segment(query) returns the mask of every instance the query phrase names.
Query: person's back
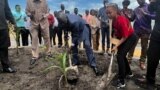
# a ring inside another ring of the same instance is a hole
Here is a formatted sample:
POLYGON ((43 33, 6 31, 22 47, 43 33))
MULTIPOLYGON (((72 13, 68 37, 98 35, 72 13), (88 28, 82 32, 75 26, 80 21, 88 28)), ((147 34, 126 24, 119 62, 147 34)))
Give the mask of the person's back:
POLYGON ((80 37, 82 35, 85 25, 87 25, 87 22, 85 20, 78 16, 73 14, 67 14, 68 20, 69 31, 70 29, 72 33, 72 36, 76 36, 80 37))
POLYGON ((87 24, 87 22, 80 17, 76 15, 72 14, 67 14, 70 24, 73 24, 77 22, 82 22, 83 24, 87 24))

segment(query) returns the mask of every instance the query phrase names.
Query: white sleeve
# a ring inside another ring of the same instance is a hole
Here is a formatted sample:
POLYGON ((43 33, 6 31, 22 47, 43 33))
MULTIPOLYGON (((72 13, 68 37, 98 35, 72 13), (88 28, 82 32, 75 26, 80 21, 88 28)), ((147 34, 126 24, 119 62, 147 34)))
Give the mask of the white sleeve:
POLYGON ((55 20, 55 21, 53 26, 56 27, 58 27, 58 21, 56 17, 55 20))

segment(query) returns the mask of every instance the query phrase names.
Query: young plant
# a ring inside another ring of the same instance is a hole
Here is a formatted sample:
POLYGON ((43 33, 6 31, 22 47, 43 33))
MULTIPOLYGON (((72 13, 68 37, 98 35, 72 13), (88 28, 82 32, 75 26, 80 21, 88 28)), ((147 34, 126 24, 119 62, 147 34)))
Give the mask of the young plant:
POLYGON ((55 59, 58 61, 59 65, 52 65, 45 69, 45 72, 51 69, 58 68, 62 73, 62 74, 59 80, 59 88, 61 88, 61 82, 63 78, 65 79, 65 83, 67 83, 67 79, 66 75, 67 69, 67 53, 65 52, 66 53, 59 54, 57 58, 55 59))

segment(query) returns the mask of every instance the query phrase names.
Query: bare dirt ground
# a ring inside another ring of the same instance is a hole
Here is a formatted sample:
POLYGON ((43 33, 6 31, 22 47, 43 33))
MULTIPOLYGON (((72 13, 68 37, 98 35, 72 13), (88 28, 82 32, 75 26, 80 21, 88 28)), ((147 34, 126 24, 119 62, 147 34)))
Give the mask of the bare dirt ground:
MULTIPOLYGON (((26 47, 24 48, 19 49, 19 55, 16 55, 16 51, 15 49, 11 49, 9 50, 10 54, 9 55, 12 65, 17 69, 17 73, 14 74, 0 73, 0 90, 96 90, 95 87, 97 86, 97 82, 99 81, 102 76, 95 76, 95 75, 93 71, 88 64, 86 56, 84 52, 80 52, 79 56, 82 63, 82 65, 78 66, 79 72, 80 72, 79 79, 76 85, 71 88, 73 89, 68 89, 68 87, 62 86, 62 88, 60 89, 58 89, 58 82, 61 75, 61 72, 57 69, 53 69, 47 72, 44 72, 45 69, 51 64, 50 60, 45 58, 43 51, 43 48, 41 51, 41 57, 35 66, 30 66, 29 63, 31 56, 30 48, 26 47)), ((98 68, 100 69, 102 73, 107 72, 107 71, 109 64, 109 59, 105 56, 97 54, 95 54, 97 61, 98 68)), ((141 88, 134 83, 134 78, 133 80, 131 79, 132 80, 127 80, 127 87, 123 90, 146 90, 141 88)), ((144 74, 145 72, 146 71, 141 71, 138 66, 137 61, 133 61, 133 62, 131 65, 132 69, 134 74, 144 74)), ((54 47, 52 51, 53 51, 53 58, 60 53, 65 52, 63 51, 65 50, 54 47)), ((116 90, 115 86, 114 85, 115 80, 112 80, 111 84, 108 85, 105 90, 116 90)), ((117 66, 115 65, 114 65, 114 71, 118 71, 116 70, 117 66)), ((52 60, 55 61, 55 65, 56 64, 56 60, 52 60)), ((159 74, 158 72, 157 76, 157 78, 159 74)))
MULTIPOLYGON (((0 90, 58 90, 58 82, 61 75, 61 72, 57 69, 50 70, 49 72, 44 72, 45 69, 50 65, 50 61, 45 58, 44 53, 41 53, 41 57, 37 63, 36 65, 31 67, 29 64, 31 57, 30 49, 26 48, 22 48, 18 50, 20 51, 19 55, 16 55, 16 50, 14 49, 10 49, 10 57, 9 55, 12 65, 17 69, 17 73, 13 74, 9 74, 1 73, 0 76, 0 90)), ((82 90, 95 90, 95 89, 97 82, 101 77, 102 76, 96 77, 93 71, 88 64, 85 54, 81 54, 80 57, 80 59, 82 63, 83 64, 78 67, 79 68, 80 76, 79 74, 79 79, 78 81, 75 89, 82 90)), ((101 55, 96 55, 98 66, 99 69, 103 72, 107 70, 107 62, 105 58, 101 55)), ((64 51, 64 50, 56 48, 55 48, 51 51, 53 51, 53 57, 54 57, 59 53, 65 52, 64 51)), ((64 87, 63 90, 68 90, 68 89, 64 87)), ((56 59, 55 62, 56 64, 56 59)))

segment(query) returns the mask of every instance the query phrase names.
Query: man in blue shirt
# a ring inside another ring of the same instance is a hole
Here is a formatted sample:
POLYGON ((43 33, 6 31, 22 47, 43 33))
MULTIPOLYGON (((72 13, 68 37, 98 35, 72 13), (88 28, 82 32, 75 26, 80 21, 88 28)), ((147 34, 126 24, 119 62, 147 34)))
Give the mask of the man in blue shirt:
POLYGON ((15 8, 17 10, 13 11, 13 15, 16 21, 17 27, 16 31, 17 33, 18 46, 20 46, 20 35, 21 33, 22 40, 22 44, 23 46, 27 46, 28 44, 28 40, 29 30, 26 30, 25 27, 25 20, 24 22, 25 16, 26 18, 25 12, 21 11, 21 9, 20 5, 16 5, 15 8))
POLYGON ((61 27, 69 28, 66 30, 71 30, 72 40, 72 44, 71 46, 73 62, 74 65, 79 65, 80 63, 78 59, 78 48, 77 48, 80 42, 83 41, 89 63, 91 67, 94 71, 96 75, 99 75, 99 71, 97 69, 95 57, 92 50, 90 46, 91 46, 89 35, 89 29, 90 29, 85 20, 84 20, 80 17, 76 15, 72 14, 65 14, 61 12, 59 12, 57 16, 58 21, 64 24, 60 24, 64 26, 61 27))
POLYGON ((100 20, 101 24, 101 28, 102 40, 102 47, 103 53, 105 53, 105 49, 106 45, 105 47, 105 41, 106 39, 105 38, 107 37, 107 50, 106 51, 107 53, 110 47, 110 43, 109 34, 109 24, 108 23, 109 19, 106 13, 106 5, 108 2, 108 0, 104 0, 103 5, 104 3, 104 7, 100 8, 98 15, 98 17, 100 20))

